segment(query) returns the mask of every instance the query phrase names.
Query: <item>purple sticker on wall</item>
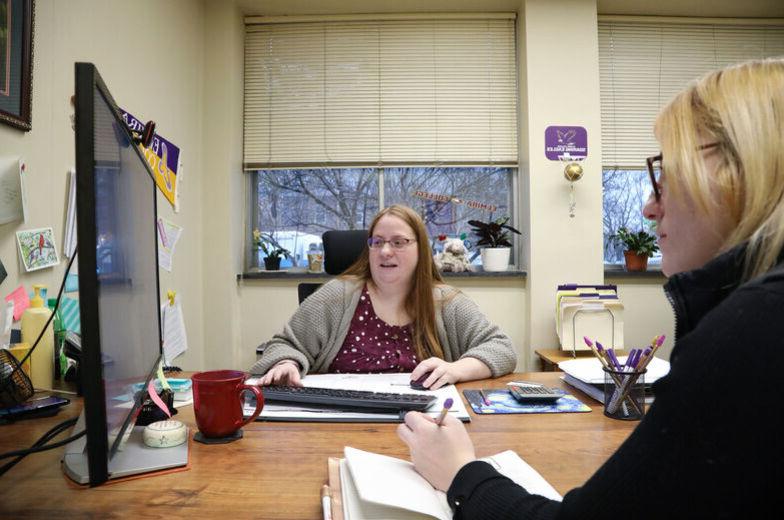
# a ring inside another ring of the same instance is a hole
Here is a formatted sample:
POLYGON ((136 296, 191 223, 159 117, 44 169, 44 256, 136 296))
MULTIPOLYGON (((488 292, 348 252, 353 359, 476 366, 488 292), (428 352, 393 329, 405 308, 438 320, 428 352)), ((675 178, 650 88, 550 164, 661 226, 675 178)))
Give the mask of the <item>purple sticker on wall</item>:
POLYGON ((559 160, 567 156, 573 159, 583 159, 587 157, 587 132, 584 127, 574 126, 548 126, 545 131, 545 155, 550 160, 559 160))

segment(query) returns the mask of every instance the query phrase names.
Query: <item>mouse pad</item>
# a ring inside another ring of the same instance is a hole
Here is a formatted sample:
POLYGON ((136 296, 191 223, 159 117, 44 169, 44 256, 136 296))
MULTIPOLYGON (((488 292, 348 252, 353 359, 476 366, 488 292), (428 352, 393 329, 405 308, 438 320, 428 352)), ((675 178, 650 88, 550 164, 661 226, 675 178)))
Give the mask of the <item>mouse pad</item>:
POLYGON ((515 414, 538 413, 561 413, 590 412, 591 408, 570 394, 566 394, 554 402, 540 403, 522 403, 516 400, 508 390, 494 389, 483 391, 487 399, 487 404, 483 399, 479 390, 464 390, 463 393, 475 414, 515 414))

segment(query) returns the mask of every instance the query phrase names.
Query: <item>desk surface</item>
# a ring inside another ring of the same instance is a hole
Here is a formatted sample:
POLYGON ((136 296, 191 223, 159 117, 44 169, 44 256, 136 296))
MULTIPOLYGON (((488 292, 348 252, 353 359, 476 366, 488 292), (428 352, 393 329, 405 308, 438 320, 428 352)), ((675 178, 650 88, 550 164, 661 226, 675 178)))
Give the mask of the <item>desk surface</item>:
MULTIPOLYGON (((175 417, 191 426, 190 470, 110 484, 94 488, 79 488, 66 479, 60 468, 61 448, 28 456, 0 479, 0 517, 5 518, 126 518, 212 518, 321 519, 320 488, 327 480, 327 456, 340 457, 345 445, 407 459, 407 448, 396 436, 396 424, 281 423, 255 422, 245 427, 243 440, 225 445, 205 445, 192 441, 195 424, 191 407, 186 407, 175 417)), ((596 402, 561 382, 556 373, 513 374, 497 380, 459 384, 459 388, 502 388, 507 381, 524 379, 564 387, 593 408, 591 413, 489 416, 473 414, 467 427, 481 457, 512 448, 535 468, 562 494, 585 481, 627 437, 637 423, 607 419, 596 402)), ((81 400, 75 400, 54 417, 22 421, 12 425, 0 426, 0 452, 27 447, 55 424, 79 414, 81 400)))

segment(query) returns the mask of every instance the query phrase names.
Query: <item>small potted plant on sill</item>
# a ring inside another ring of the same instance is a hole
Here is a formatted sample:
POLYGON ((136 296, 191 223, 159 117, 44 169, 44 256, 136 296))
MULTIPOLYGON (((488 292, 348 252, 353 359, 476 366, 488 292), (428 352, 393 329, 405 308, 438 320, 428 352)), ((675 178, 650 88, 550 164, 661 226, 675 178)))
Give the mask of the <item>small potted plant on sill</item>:
POLYGON ((265 255, 263 259, 266 271, 276 271, 280 270, 281 257, 291 258, 290 252, 286 249, 280 246, 279 242, 271 235, 267 233, 262 233, 257 229, 253 229, 253 246, 254 252, 262 251, 265 255))
POLYGON ((468 223, 472 228, 473 234, 479 238, 477 244, 481 249, 482 264, 484 271, 498 272, 507 270, 509 265, 509 261, 512 244, 510 232, 520 235, 521 233, 513 227, 507 224, 511 217, 507 216, 488 222, 484 222, 477 220, 469 220, 468 223))
POLYGON ((626 270, 638 272, 647 270, 648 258, 659 250, 655 236, 643 230, 636 232, 631 232, 625 226, 619 228, 612 238, 617 242, 623 244, 624 249, 625 266, 626 270))

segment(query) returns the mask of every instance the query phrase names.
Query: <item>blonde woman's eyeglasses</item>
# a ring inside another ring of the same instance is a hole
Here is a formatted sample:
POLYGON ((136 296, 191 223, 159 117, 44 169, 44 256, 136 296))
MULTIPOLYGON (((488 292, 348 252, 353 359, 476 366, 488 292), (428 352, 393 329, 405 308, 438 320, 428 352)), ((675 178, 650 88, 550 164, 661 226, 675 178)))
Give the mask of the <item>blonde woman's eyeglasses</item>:
MULTIPOLYGON (((661 153, 658 155, 646 158, 646 162, 650 180, 653 188, 653 192, 656 202, 659 202, 661 198, 661 187, 660 180, 662 169, 662 162, 663 158, 661 153)), ((719 146, 722 142, 713 142, 696 147, 696 151, 701 151, 719 146)))

